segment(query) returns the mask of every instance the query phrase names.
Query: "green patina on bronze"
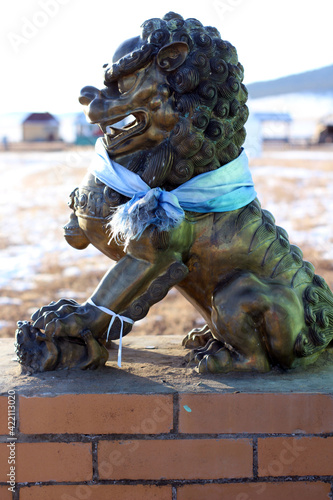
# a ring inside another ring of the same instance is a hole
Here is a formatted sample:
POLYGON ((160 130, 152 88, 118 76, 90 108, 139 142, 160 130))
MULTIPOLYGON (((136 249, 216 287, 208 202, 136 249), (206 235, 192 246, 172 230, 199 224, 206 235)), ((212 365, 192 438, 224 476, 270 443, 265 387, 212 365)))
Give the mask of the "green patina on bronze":
MULTIPOLYGON (((146 316, 151 305, 163 299, 171 287, 175 286, 201 313, 208 324, 201 330, 190 332, 184 340, 184 345, 194 349, 186 358, 198 362, 200 372, 256 371, 265 372, 276 366, 288 369, 312 363, 329 344, 333 336, 333 296, 324 280, 315 274, 313 264, 303 261, 301 249, 290 244, 286 231, 275 225, 274 217, 261 207, 257 199, 241 209, 223 213, 200 214, 187 212, 184 223, 168 232, 161 232, 151 225, 138 240, 132 240, 126 250, 111 238, 106 226, 113 209, 129 200, 88 173, 80 186, 71 193, 71 218, 65 229, 65 237, 72 246, 81 250, 91 243, 107 256, 119 262, 105 276, 91 297, 94 303, 136 321, 146 316)), ((244 125, 248 117, 247 92, 243 83, 243 67, 238 61, 236 49, 228 42, 223 41, 215 28, 205 27, 196 19, 183 19, 180 15, 169 13, 162 19, 150 19, 143 24, 141 36, 126 41, 117 50, 110 65, 105 65, 105 88, 83 87, 80 98, 89 122, 99 124, 104 134, 105 146, 111 158, 137 174, 150 186, 171 190, 199 174, 213 170, 237 158, 246 135, 244 125), (116 122, 131 114, 136 120, 124 127, 117 129, 116 122)), ((21 363, 33 372, 70 367, 93 368, 103 365, 107 360, 106 337, 110 316, 88 303, 81 304, 63 299, 37 310, 32 318, 35 323, 21 322, 17 334, 17 352, 21 363)), ((119 339, 120 321, 116 319, 110 331, 110 339, 119 339)), ((124 323, 124 336, 131 330, 132 325, 124 323)))

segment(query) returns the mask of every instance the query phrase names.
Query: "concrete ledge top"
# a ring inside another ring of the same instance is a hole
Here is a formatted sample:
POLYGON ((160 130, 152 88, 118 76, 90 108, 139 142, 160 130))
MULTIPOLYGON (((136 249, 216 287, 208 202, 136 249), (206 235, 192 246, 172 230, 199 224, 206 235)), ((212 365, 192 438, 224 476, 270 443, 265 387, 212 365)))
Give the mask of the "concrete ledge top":
POLYGON ((18 395, 33 396, 54 396, 64 394, 105 393, 140 394, 184 392, 191 393, 233 393, 237 392, 256 393, 312 393, 333 394, 333 349, 325 353, 317 363, 302 371, 295 370, 286 372, 275 370, 265 374, 247 373, 233 373, 214 375, 203 375, 198 373, 194 367, 183 362, 186 351, 181 345, 182 336, 129 336, 123 339, 123 357, 121 370, 117 365, 117 349, 110 350, 110 356, 107 365, 101 369, 93 371, 70 370, 40 373, 32 375, 22 374, 20 365, 15 360, 14 339, 0 339, 0 394, 6 394, 9 389, 15 389, 18 395))

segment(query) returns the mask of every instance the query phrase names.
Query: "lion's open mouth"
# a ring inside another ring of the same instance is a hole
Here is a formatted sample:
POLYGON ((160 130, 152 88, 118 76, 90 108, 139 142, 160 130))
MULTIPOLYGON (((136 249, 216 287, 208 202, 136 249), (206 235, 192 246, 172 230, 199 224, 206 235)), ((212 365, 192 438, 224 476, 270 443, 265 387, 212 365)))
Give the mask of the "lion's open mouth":
POLYGON ((107 149, 115 149, 122 143, 132 137, 141 134, 148 127, 148 121, 145 113, 140 111, 134 114, 117 117, 117 121, 114 120, 98 124, 104 134, 104 141, 107 149))

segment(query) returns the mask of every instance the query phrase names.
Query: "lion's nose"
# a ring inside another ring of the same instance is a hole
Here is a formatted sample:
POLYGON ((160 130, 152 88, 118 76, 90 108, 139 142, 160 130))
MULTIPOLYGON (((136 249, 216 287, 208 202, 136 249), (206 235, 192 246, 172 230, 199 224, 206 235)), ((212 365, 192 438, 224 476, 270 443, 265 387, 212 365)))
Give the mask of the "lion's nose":
POLYGON ((79 102, 83 105, 89 105, 93 99, 95 99, 99 94, 99 90, 96 88, 92 86, 87 86, 83 88, 82 87, 79 98, 79 102))

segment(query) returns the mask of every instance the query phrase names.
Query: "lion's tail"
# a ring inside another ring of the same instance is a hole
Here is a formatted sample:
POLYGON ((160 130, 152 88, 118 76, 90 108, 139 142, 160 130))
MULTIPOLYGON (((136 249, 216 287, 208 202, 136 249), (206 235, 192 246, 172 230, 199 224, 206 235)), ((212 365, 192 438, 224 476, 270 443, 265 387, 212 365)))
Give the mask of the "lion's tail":
POLYGON ((314 275, 312 282, 303 292, 303 297, 305 318, 305 322, 307 327, 307 331, 302 331, 298 336, 294 347, 296 356, 301 357, 309 356, 323 350, 333 340, 333 295, 325 281, 321 276, 314 275))

